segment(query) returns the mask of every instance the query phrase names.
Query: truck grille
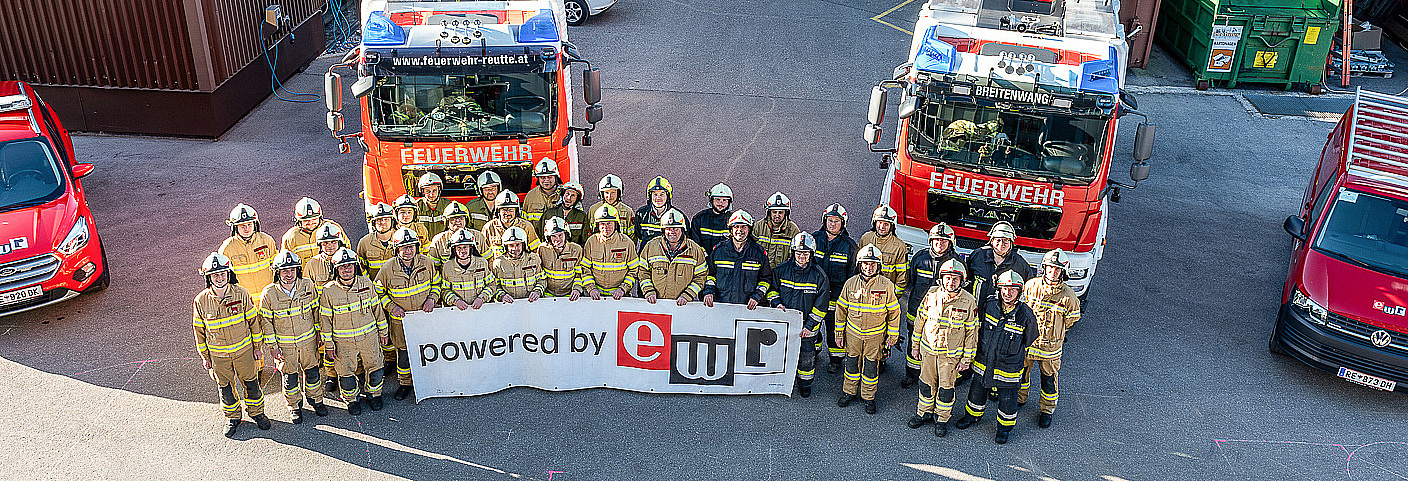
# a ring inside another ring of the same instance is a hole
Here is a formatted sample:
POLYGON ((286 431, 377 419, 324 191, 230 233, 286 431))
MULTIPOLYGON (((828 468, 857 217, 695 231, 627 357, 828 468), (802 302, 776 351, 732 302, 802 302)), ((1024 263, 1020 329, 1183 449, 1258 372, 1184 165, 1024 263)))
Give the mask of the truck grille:
POLYGON ((1374 349, 1381 349, 1394 350, 1404 354, 1408 354, 1408 334, 1382 328, 1355 320, 1340 314, 1331 312, 1326 322, 1326 327, 1339 334, 1346 339, 1374 349), (1384 330, 1390 333, 1392 341, 1388 346, 1381 348, 1373 345, 1370 339, 1373 333, 1380 330, 1384 330))
POLYGON ((60 266, 60 259, 51 253, 11 262, 0 265, 0 291, 6 291, 28 286, 51 279, 56 273, 60 266))
POLYGON ((974 196, 929 190, 927 218, 933 222, 943 222, 953 226, 958 226, 987 231, 995 223, 1002 220, 1010 222, 1015 226, 1018 236, 1046 240, 1054 238, 1062 214, 1058 208, 1016 203, 974 196))
POLYGON ((407 192, 417 192, 416 188, 419 177, 427 172, 432 172, 440 176, 444 183, 441 195, 445 197, 475 197, 480 194, 475 180, 484 170, 491 170, 500 176, 502 183, 501 189, 506 189, 520 195, 525 193, 533 187, 533 180, 530 163, 514 163, 462 165, 432 168, 403 169, 407 192))

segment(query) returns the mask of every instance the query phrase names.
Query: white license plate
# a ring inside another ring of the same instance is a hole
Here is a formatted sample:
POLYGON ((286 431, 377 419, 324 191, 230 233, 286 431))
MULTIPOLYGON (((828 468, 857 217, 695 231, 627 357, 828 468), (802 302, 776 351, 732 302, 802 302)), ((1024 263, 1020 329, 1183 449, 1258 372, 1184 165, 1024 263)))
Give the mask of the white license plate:
POLYGON ((1352 382, 1373 388, 1388 391, 1394 391, 1397 382, 1369 375, 1342 367, 1338 371, 1337 376, 1352 382))
POLYGON ((42 296, 43 292, 41 286, 37 285, 31 287, 0 293, 0 305, 10 304, 42 296))

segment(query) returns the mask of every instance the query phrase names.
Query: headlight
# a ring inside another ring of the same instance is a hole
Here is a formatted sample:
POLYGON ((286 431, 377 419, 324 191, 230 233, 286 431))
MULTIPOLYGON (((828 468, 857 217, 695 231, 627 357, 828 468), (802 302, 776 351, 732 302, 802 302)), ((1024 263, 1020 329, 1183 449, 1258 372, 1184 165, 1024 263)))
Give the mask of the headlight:
POLYGON ((1328 317, 1328 313, 1326 309, 1313 301, 1297 287, 1294 292, 1292 298, 1292 305, 1297 308, 1307 313, 1307 317, 1314 323, 1324 325, 1328 317))
POLYGON ((1083 279, 1087 276, 1088 268, 1077 268, 1073 269, 1069 269, 1067 272, 1068 279, 1075 280, 1083 279))
POLYGON ((77 220, 69 233, 57 249, 63 256, 72 255, 87 244, 90 238, 89 227, 85 217, 80 216, 77 220))

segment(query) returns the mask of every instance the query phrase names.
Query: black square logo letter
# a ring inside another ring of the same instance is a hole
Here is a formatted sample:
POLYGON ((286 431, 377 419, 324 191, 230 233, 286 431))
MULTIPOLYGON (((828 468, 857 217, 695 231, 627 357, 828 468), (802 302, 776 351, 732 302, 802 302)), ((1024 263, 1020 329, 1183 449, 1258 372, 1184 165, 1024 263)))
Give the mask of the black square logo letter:
POLYGON ((735 334, 737 341, 735 356, 739 363, 735 368, 735 372, 740 375, 751 374, 776 374, 785 372, 788 364, 789 353, 798 351, 801 338, 787 336, 788 323, 780 321, 750 320, 738 319, 735 323, 735 334))
POLYGON ((735 340, 731 339, 692 335, 672 335, 671 340, 672 361, 670 372, 670 384, 716 385, 732 386, 734 379, 734 352, 735 340))

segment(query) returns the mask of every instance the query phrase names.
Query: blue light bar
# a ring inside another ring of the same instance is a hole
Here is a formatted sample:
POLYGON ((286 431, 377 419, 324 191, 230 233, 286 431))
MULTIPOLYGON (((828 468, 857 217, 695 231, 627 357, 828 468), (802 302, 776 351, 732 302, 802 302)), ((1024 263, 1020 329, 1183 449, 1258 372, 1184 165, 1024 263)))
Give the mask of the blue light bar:
POLYGON ((548 42, 559 42, 560 38, 552 11, 548 9, 542 9, 539 13, 525 21, 519 28, 517 38, 518 42, 523 43, 548 42))
POLYGON ((406 33, 403 28, 392 21, 381 11, 372 11, 364 28, 363 45, 389 46, 406 44, 407 39, 406 33))
POLYGON ((915 61, 915 68, 920 71, 932 73, 950 73, 959 66, 959 60, 956 49, 953 45, 939 39, 936 35, 936 27, 930 26, 927 30, 915 61))
POLYGON ((1095 91, 1118 94, 1119 84, 1119 76, 1118 53, 1114 47, 1110 47, 1110 58, 1105 60, 1094 60, 1081 63, 1081 75, 1078 88, 1083 91, 1095 91))

